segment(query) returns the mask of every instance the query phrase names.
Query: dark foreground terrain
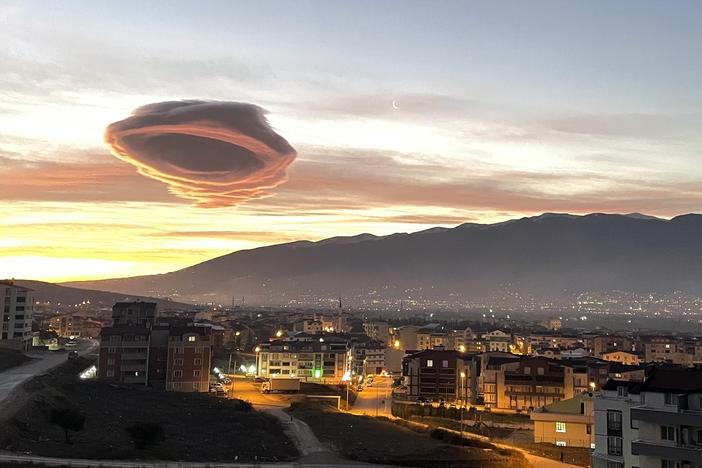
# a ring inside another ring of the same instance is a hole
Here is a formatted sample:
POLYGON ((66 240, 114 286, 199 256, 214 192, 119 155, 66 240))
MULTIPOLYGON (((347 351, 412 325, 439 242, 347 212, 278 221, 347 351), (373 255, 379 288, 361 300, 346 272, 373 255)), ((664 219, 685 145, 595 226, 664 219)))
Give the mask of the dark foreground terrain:
POLYGON ((89 360, 81 359, 64 364, 52 372, 27 381, 6 414, 0 415, 0 450, 27 452, 43 456, 100 459, 147 459, 197 461, 286 461, 295 459, 298 454, 292 443, 284 434, 278 420, 268 415, 252 410, 248 404, 239 400, 218 398, 205 394, 192 394, 154 391, 91 381, 80 381, 76 375, 91 364, 89 360), (85 416, 84 427, 78 431, 68 431, 71 443, 67 443, 63 429, 50 420, 58 409, 67 409, 85 416), (136 426, 142 428, 142 436, 135 438, 127 430, 136 426), (145 441, 147 446, 138 448, 139 443, 145 441))
POLYGON ((444 437, 425 430, 415 429, 387 420, 343 413, 328 405, 309 403, 294 403, 289 411, 296 417, 306 422, 321 441, 330 445, 344 457, 352 460, 373 463, 432 468, 499 468, 504 467, 525 468, 530 466, 522 454, 516 451, 499 448, 487 443, 464 441, 466 447, 453 444, 450 436, 444 437))

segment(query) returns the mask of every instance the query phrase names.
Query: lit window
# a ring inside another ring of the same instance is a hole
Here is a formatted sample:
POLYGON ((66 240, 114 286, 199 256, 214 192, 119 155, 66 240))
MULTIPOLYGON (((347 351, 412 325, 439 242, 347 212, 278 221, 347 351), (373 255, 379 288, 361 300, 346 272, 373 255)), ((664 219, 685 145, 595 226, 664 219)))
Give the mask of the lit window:
POLYGON ((188 339, 189 342, 194 342, 196 341, 196 337, 194 336, 189 336, 188 339))
POLYGON ((565 433, 566 431, 566 423, 562 422, 556 422, 556 432, 561 433, 565 433))
POLYGON ((427 360, 427 367, 433 367, 433 360, 427 360))

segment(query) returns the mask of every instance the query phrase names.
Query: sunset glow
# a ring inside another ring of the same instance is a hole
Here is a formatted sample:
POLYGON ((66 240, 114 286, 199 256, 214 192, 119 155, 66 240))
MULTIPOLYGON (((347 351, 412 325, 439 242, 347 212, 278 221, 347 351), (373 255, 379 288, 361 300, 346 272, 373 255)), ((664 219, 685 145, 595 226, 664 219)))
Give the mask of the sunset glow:
POLYGON ((386 2, 372 16, 388 26, 380 28, 357 6, 340 14, 335 4, 318 4, 313 15, 289 2, 274 2, 260 10, 222 3, 210 12, 185 4, 149 28, 139 5, 65 3, 1 2, 0 9, 0 193, 0 276, 58 281, 117 277, 168 272, 235 251, 278 243, 368 233, 380 235, 474 222, 489 223, 546 212, 640 212, 665 217, 699 210, 702 202, 700 114, 699 55, 689 48, 700 40, 683 7, 632 17, 616 8, 604 19, 584 5, 550 5, 562 11, 560 23, 547 22, 538 6, 511 5, 524 29, 505 21, 497 6, 453 4, 439 12, 417 2, 398 12, 386 2), (108 131, 105 145, 105 129, 146 105, 185 100, 257 108, 286 145, 278 146, 254 136, 246 125, 229 127, 202 114, 191 120, 108 131), (180 139, 163 146, 126 137, 173 138, 173 133, 229 144, 234 159, 206 159, 208 145, 185 147, 180 139), (651 63, 626 45, 654 43, 667 63, 651 63), (662 15, 680 21, 676 36, 650 26, 662 15), (421 27, 430 13, 443 23, 439 33, 421 27), (600 31, 596 38, 580 28, 595 20, 600 31), (173 161, 173 148, 193 159, 173 161), (186 21, 192 34, 185 39, 180 33, 186 21), (605 80, 599 71, 611 69, 605 80))

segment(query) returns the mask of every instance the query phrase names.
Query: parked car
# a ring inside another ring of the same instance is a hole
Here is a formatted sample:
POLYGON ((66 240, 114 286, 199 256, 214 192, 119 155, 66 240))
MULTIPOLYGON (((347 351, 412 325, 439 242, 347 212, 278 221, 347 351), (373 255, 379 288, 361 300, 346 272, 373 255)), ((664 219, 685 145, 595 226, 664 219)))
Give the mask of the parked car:
POLYGON ((255 383, 262 383, 267 381, 268 379, 264 377, 257 376, 254 380, 255 383))

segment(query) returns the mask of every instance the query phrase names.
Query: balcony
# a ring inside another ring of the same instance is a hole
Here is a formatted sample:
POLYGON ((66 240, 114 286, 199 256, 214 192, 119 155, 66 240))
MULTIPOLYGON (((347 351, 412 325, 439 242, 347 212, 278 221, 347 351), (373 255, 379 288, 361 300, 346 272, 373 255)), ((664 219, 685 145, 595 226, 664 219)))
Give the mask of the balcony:
POLYGON ((690 426, 702 426, 702 412, 690 410, 666 411, 660 409, 643 406, 631 408, 631 419, 636 420, 654 423, 660 425, 681 426, 679 425, 690 426))
POLYGON ((122 361, 133 360, 143 360, 147 359, 147 353, 122 353, 121 357, 122 361))
POLYGON ((123 372, 134 372, 138 371, 141 372, 145 372, 146 370, 146 364, 144 363, 126 363, 122 362, 120 366, 120 370, 123 372))
POLYGON ((681 460, 686 460, 698 465, 702 462, 702 446, 698 445, 685 445, 679 444, 671 446, 661 445, 657 443, 640 440, 633 440, 631 447, 633 455, 653 456, 664 459, 681 460))

